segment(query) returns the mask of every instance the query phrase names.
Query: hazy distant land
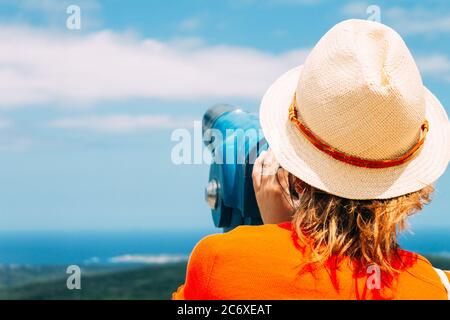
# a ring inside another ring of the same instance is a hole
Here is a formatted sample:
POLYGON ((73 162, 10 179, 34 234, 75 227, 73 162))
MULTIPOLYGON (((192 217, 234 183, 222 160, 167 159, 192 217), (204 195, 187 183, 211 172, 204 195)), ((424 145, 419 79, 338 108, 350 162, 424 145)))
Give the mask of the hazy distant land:
POLYGON ((142 267, 107 267, 103 269, 99 267, 82 267, 81 290, 67 290, 66 283, 65 267, 1 267, 0 272, 0 299, 28 299, 37 300, 60 299, 170 299, 172 293, 184 281, 186 262, 169 264, 142 267))

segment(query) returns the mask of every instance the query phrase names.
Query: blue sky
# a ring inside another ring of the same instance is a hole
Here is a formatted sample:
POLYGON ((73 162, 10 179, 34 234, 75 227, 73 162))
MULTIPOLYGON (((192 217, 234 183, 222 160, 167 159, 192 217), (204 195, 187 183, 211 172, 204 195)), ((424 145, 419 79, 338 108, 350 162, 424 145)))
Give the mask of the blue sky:
MULTIPOLYGON (((330 27, 345 18, 367 18, 366 8, 371 4, 380 6, 382 22, 394 27, 404 38, 421 69, 424 82, 450 111, 450 8, 445 1, 376 1, 250 0, 106 1, 0 0, 0 230, 93 230, 212 229, 212 220, 202 198, 209 168, 205 165, 174 165, 171 160, 171 133, 175 128, 188 127, 195 119, 199 120, 207 107, 218 102, 227 102, 255 112, 265 90, 281 73, 303 62, 309 50, 330 27), (81 7, 81 30, 66 29, 66 8, 71 3, 81 7)), ((450 227, 449 201, 450 175, 448 171, 438 183, 434 203, 412 221, 416 227, 450 227)))

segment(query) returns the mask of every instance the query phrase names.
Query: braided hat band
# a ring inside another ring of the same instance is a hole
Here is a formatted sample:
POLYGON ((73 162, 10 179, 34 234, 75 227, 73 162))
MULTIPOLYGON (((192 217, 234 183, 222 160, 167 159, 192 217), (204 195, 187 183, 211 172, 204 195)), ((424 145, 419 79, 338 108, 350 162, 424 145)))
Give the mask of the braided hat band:
POLYGON ((316 148, 338 160, 355 166, 367 168, 387 168, 403 164, 414 158, 418 153, 423 145, 428 131, 429 131, 429 125, 427 120, 425 120, 421 127, 420 136, 416 144, 400 157, 393 159, 373 160, 356 157, 340 151, 324 142, 319 138, 308 128, 301 122, 297 115, 298 108, 297 103, 296 95, 295 93, 289 108, 289 120, 293 123, 309 142, 313 144, 316 148))

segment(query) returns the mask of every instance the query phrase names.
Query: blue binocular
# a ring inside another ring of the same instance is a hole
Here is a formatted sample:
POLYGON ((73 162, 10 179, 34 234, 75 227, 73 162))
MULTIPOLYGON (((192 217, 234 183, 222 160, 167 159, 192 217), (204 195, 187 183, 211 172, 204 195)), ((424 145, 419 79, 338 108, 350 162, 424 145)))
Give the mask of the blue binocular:
POLYGON ((205 190, 205 199, 211 209, 213 221, 216 227, 221 228, 226 232, 240 225, 260 225, 262 221, 255 196, 252 179, 253 163, 260 153, 268 147, 261 130, 258 116, 229 105, 215 105, 204 114, 202 124, 204 143, 211 153, 211 162, 208 185, 205 190))

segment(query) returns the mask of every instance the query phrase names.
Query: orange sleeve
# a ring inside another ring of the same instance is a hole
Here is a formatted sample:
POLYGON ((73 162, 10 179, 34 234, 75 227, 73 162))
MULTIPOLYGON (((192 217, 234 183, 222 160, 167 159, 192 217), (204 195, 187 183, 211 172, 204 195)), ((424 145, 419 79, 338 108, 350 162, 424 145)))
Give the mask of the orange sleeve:
POLYGON ((177 291, 172 294, 172 299, 177 300, 197 300, 208 299, 208 287, 209 281, 214 264, 215 256, 212 244, 214 236, 208 236, 200 241, 195 247, 190 256, 187 269, 185 284, 180 286, 177 291))

